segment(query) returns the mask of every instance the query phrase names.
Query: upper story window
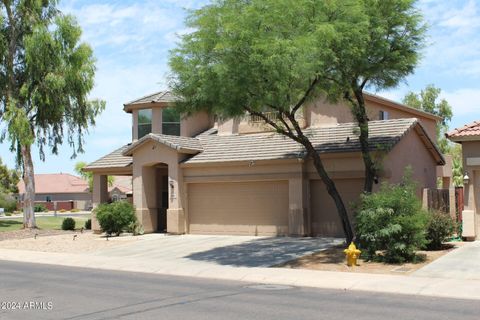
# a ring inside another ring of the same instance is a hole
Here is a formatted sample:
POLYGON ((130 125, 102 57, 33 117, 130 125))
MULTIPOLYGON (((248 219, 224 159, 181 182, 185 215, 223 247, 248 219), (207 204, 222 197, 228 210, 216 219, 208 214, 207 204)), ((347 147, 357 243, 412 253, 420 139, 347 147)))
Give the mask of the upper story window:
POLYGON ((173 108, 167 108, 162 110, 162 134, 180 136, 180 114, 173 108))
POLYGON ((379 111, 379 120, 389 120, 389 113, 385 111, 379 111))
POLYGON ((148 134, 152 132, 152 110, 150 109, 142 109, 138 111, 138 139, 139 139, 148 134))

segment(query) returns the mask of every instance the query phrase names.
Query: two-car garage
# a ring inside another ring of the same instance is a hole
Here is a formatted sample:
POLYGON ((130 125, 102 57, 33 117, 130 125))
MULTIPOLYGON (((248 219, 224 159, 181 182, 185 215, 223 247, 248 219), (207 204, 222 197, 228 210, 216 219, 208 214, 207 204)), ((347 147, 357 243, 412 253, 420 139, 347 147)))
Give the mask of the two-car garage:
MULTIPOLYGON (((260 235, 261 236, 288 235, 289 188, 287 180, 281 181, 222 182, 200 183, 192 183, 188 185, 188 215, 189 233, 198 234, 260 235)), ((333 201, 328 194, 324 185, 321 180, 310 180, 310 193, 311 233, 315 236, 323 236, 342 237, 344 232, 333 201)), ((352 203, 357 201, 363 187, 363 179, 340 179, 335 181, 338 189, 341 194, 348 209, 350 209, 352 203)))

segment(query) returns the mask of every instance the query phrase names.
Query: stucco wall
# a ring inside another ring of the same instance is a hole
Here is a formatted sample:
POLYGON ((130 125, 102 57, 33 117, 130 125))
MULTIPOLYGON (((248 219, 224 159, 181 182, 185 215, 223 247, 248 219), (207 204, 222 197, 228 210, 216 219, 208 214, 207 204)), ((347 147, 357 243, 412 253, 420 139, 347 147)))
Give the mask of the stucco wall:
POLYGON ((181 119, 181 136, 185 136, 192 137, 212 127, 213 125, 212 118, 205 112, 198 112, 191 116, 181 119))
MULTIPOLYGON (((319 98, 307 105, 305 109, 305 114, 307 126, 330 126, 339 123, 355 122, 351 113, 350 108, 346 102, 340 101, 335 104, 330 103, 324 98, 319 98)), ((379 120, 379 111, 388 111, 390 119, 409 118, 418 118, 431 138, 435 141, 436 137, 436 124, 435 120, 416 114, 411 113, 376 102, 367 100, 366 103, 368 116, 370 120, 379 120)))
POLYGON ((88 193, 86 192, 84 193, 44 193, 46 194, 40 193, 36 193, 35 196, 35 201, 46 201, 47 196, 51 196, 51 201, 91 201, 92 199, 92 193, 88 193))
POLYGON ((411 166, 413 170, 412 175, 413 180, 417 181, 419 189, 418 194, 421 195, 421 188, 436 188, 436 167, 437 165, 432 155, 427 149, 419 137, 414 130, 411 130, 393 149, 385 158, 383 164, 383 168, 388 176, 388 181, 391 183, 397 183, 401 181, 406 167, 411 166))

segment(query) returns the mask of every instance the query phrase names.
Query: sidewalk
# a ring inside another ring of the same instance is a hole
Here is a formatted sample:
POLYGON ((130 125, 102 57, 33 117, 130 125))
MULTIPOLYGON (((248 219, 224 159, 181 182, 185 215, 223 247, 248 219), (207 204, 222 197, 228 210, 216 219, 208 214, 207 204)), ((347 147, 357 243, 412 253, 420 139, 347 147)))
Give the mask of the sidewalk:
POLYGON ((390 293, 480 300, 480 280, 452 279, 395 275, 364 274, 276 268, 259 268, 237 267, 206 264, 196 264, 194 268, 189 264, 170 263, 156 259, 141 259, 121 257, 109 257, 84 254, 75 254, 53 253, 6 249, 0 249, 0 260, 90 268, 121 271, 140 272, 178 276, 184 276, 239 281, 251 283, 262 283, 346 290, 353 290, 390 293))

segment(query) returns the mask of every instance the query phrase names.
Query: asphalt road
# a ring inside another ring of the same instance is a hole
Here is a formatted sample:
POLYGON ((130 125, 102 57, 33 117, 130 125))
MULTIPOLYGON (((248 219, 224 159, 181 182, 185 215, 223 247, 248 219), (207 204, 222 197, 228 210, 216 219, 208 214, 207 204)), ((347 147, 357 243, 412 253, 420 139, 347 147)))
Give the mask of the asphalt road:
POLYGON ((135 273, 103 271, 90 269, 72 268, 35 264, 16 263, 0 261, 0 319, 173 319, 177 320, 192 319, 225 320, 248 319, 343 319, 374 319, 405 320, 480 319, 480 302, 476 301, 434 298, 361 292, 324 290, 320 289, 254 286, 246 283, 206 280, 194 278, 163 276, 135 273))

